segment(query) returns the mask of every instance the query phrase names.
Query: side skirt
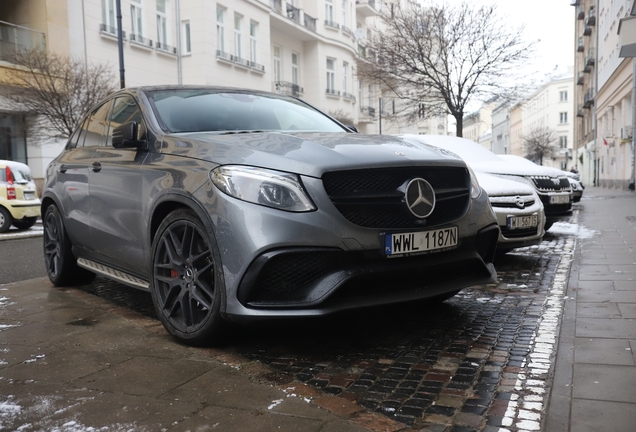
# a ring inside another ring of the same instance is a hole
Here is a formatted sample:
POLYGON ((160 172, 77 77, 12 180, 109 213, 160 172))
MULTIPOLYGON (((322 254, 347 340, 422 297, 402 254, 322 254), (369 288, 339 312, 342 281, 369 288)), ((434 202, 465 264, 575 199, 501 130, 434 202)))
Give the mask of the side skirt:
POLYGON ((149 292, 150 290, 150 283, 147 281, 107 266, 98 263, 84 258, 79 258, 77 261, 77 265, 90 271, 125 284, 129 286, 149 292))

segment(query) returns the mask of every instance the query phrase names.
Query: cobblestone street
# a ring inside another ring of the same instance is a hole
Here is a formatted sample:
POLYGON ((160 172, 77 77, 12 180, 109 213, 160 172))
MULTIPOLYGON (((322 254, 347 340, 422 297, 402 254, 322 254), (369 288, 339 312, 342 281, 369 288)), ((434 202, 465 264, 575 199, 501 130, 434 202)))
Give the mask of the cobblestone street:
MULTIPOLYGON (((391 419, 382 430, 410 429, 455 432, 510 430, 514 431, 539 430, 551 379, 550 373, 565 285, 575 242, 565 223, 565 231, 548 232, 541 245, 515 251, 499 258, 497 283, 471 288, 440 304, 419 303, 351 312, 320 319, 270 322, 236 329, 223 351, 270 366, 271 371, 257 378, 277 385, 296 396, 323 394, 334 395, 391 419)), ((96 282, 81 289, 152 318, 155 317, 150 295, 98 278, 96 282)))

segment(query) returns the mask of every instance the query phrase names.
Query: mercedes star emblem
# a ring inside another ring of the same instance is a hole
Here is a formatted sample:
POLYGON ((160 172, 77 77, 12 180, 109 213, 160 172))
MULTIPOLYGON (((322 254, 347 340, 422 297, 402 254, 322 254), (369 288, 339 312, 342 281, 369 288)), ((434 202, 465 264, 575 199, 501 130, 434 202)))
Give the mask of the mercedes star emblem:
POLYGON ((412 214, 418 218, 426 218, 433 212, 435 205, 435 194, 431 185, 425 180, 421 178, 414 178, 407 184, 405 196, 407 207, 412 214))

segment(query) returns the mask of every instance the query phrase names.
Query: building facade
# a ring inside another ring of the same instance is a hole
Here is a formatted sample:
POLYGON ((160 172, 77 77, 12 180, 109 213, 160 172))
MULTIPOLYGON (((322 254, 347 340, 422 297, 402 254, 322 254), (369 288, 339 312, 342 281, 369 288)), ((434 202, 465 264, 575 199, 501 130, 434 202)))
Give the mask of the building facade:
MULTIPOLYGON (((296 96, 342 121, 356 126, 361 133, 447 133, 447 118, 425 118, 405 124, 395 121, 396 104, 401 102, 376 83, 363 82, 356 77, 356 62, 361 59, 375 60, 366 47, 369 31, 387 9, 380 0, 121 0, 125 86, 169 84, 217 85, 249 88, 296 96)), ((13 46, 25 46, 38 37, 42 40, 42 49, 95 63, 108 63, 119 77, 116 0, 4 0, 0 13, 1 43, 4 50, 8 34, 15 34, 13 46)), ((24 161, 31 166, 34 177, 41 180, 46 166, 59 152, 63 143, 28 142, 22 113, 11 112, 0 100, 0 132, 9 127, 10 143, 4 137, 0 143, 0 157, 24 161)), ((0 61, 0 72, 13 66, 9 63, 0 61)))

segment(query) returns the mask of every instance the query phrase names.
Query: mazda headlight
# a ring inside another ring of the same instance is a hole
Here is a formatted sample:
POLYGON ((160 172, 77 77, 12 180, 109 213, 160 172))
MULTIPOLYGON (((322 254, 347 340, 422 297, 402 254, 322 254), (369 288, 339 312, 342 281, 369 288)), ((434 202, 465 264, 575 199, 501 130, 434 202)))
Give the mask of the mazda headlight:
POLYGON ((213 170, 210 174, 212 182, 223 192, 238 199, 260 205, 292 212, 304 212, 316 210, 315 206, 309 197, 297 175, 277 171, 245 166, 233 166, 221 166, 213 170))
POLYGON ((470 173, 471 183, 471 198, 474 199, 478 199, 481 194, 482 189, 481 188, 479 184, 476 176, 474 172, 471 167, 467 165, 467 167, 470 173))

